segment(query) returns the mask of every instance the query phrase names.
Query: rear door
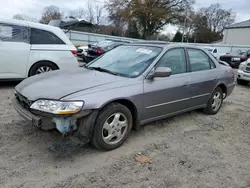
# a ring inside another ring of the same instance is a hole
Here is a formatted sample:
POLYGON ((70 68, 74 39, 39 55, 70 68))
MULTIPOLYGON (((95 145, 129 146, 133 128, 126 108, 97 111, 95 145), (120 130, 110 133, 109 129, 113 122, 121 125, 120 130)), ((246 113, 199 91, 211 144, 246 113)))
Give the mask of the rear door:
POLYGON ((190 84, 189 86, 191 94, 191 99, 189 105, 193 107, 202 105, 206 104, 210 96, 219 80, 220 74, 221 71, 217 68, 215 64, 209 56, 203 51, 199 49, 191 48, 187 48, 187 53, 189 65, 190 75, 190 84))
POLYGON ((30 30, 28 27, 5 23, 0 23, 0 58, 1 56, 0 63, 0 79, 21 78, 25 78, 26 76, 26 72, 29 58, 30 50, 30 30))

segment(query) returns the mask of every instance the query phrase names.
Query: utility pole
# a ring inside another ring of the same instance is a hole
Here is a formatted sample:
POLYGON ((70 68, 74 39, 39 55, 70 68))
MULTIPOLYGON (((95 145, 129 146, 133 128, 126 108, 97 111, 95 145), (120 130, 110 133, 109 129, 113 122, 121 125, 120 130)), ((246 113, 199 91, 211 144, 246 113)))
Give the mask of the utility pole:
POLYGON ((183 29, 182 40, 182 44, 184 41, 184 37, 186 29, 187 17, 188 12, 187 3, 186 5, 185 16, 183 29))

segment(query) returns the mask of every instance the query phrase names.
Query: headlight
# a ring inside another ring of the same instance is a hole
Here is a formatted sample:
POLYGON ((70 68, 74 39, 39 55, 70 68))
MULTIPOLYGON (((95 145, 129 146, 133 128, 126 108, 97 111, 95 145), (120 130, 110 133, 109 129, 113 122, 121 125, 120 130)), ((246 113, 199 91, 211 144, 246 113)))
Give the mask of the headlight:
POLYGON ((63 115, 67 115, 74 114, 80 111, 83 106, 84 103, 81 101, 69 101, 65 102, 61 101, 45 100, 37 100, 32 104, 30 108, 36 110, 45 112, 55 114, 63 115))
POLYGON ((244 69, 244 64, 240 64, 239 69, 242 70, 244 69))

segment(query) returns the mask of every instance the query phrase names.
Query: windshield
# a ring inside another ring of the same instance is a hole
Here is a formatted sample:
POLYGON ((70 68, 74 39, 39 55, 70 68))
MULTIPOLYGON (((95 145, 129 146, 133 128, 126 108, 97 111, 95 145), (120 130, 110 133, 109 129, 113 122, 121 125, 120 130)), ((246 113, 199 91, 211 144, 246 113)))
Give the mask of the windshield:
POLYGON ((136 77, 143 73, 153 61, 160 53, 162 50, 162 48, 158 47, 136 46, 131 46, 127 45, 123 46, 120 46, 104 54, 104 55, 85 66, 90 69, 93 68, 99 68, 105 69, 118 75, 128 77, 132 77, 130 78, 136 77))
POLYGON ((241 55, 246 55, 246 51, 240 50, 235 50, 231 52, 231 55, 236 55, 234 56, 241 55))

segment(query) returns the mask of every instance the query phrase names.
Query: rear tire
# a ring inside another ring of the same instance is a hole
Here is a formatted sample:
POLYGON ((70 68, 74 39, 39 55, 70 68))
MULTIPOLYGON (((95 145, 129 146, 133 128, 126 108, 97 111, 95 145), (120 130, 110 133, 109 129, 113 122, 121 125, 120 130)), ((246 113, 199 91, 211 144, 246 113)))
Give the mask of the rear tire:
POLYGON ((45 62, 41 62, 37 63, 31 67, 29 74, 29 77, 32 76, 46 72, 53 71, 53 70, 57 70, 58 68, 57 66, 50 62, 43 61, 45 62))
POLYGON ((241 80, 242 79, 237 79, 237 84, 246 86, 247 85, 249 84, 249 81, 241 80))
POLYGON ((223 102, 223 92, 221 88, 219 87, 217 87, 212 94, 207 104, 207 107, 203 109, 203 112, 206 114, 213 115, 217 114, 221 107, 223 102))
POLYGON ((99 112, 94 129, 92 140, 92 144, 97 148, 103 150, 110 151, 108 150, 113 150, 121 146, 128 137, 130 132, 132 128, 133 120, 132 114, 128 108, 118 103, 112 103, 99 112))

